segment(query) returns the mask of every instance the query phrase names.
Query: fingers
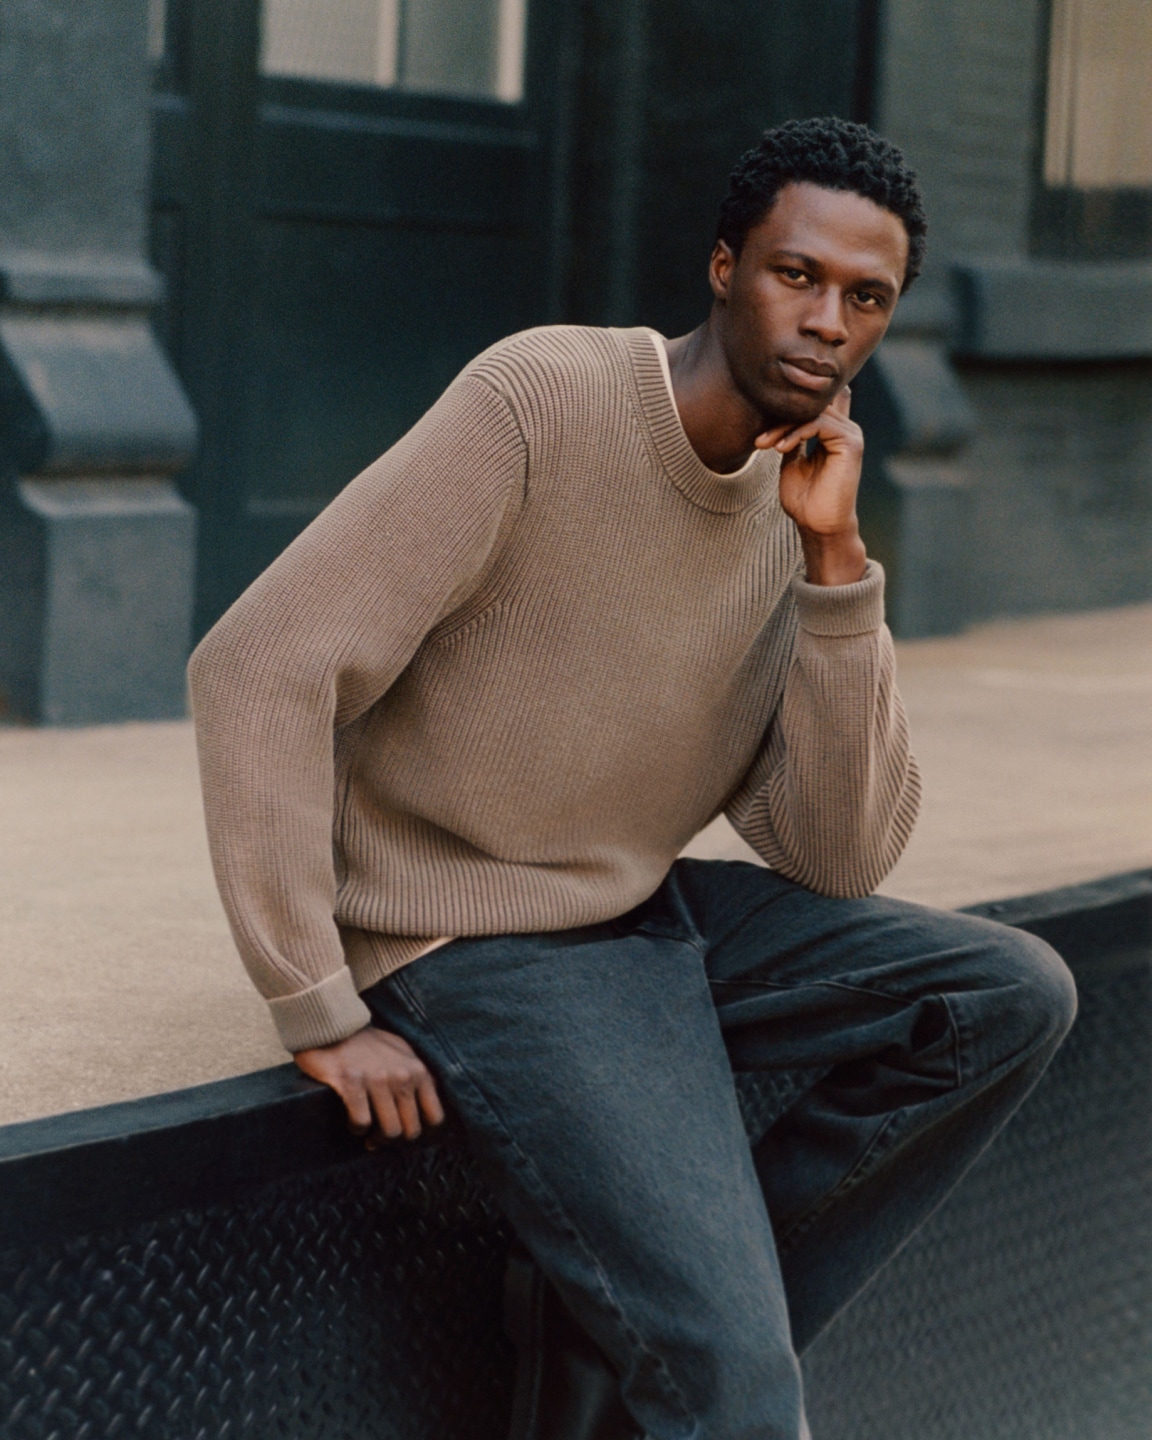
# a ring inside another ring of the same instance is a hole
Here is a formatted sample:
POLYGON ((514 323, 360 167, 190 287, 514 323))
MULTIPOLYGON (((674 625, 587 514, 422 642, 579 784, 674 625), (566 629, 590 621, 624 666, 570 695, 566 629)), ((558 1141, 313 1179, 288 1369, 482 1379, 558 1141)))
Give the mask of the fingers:
POLYGON ((393 1050, 400 1052, 390 1062, 387 1075, 383 1082, 373 1087, 372 1102, 380 1132, 385 1139, 405 1138, 413 1141, 421 1135, 424 1121, 433 1126, 441 1124, 445 1116, 433 1077, 408 1044, 398 1037, 390 1037, 393 1050))
POLYGON ((396 1102, 405 1138, 412 1140, 417 1139, 422 1132, 422 1126, 415 1093, 411 1092, 404 1092, 396 1097, 396 1102))
POLYGON ((446 1118, 432 1075, 404 1038, 376 1029, 368 1028, 335 1045, 298 1052, 294 1059, 305 1073, 334 1089, 345 1106, 350 1129, 365 1140, 370 1150, 402 1136, 414 1140, 422 1133, 423 1123, 438 1125, 446 1118))
POLYGON ((759 434, 754 441, 754 447, 760 449, 769 449, 774 447, 782 438, 788 434, 791 427, 787 425, 779 425, 759 434))
POLYGON ((375 1149, 384 1140, 394 1140, 408 1133, 391 1086, 385 1081, 377 1081, 371 1085, 371 1103, 376 1122, 376 1129, 368 1137, 366 1142, 368 1149, 375 1149))
POLYGON ((786 453, 802 440, 826 434, 824 423, 830 416, 845 422, 850 420, 851 388, 846 386, 838 393, 821 414, 812 421, 802 426, 779 425, 763 432, 756 437, 753 443, 756 449, 778 449, 782 453, 786 453))
POLYGON ((417 1104, 416 1093, 407 1082, 395 1080, 388 1084, 374 1084, 371 1094, 371 1103, 376 1123, 367 1135, 365 1141, 367 1150, 375 1150, 384 1143, 401 1139, 415 1140, 422 1134, 422 1126, 417 1104))
POLYGON ((420 1107, 428 1123, 433 1126, 441 1125, 445 1118, 445 1113, 437 1091, 435 1083, 431 1075, 426 1073, 425 1079, 418 1085, 417 1093, 420 1107))
POLYGON ((840 417, 831 417, 828 411, 824 411, 813 420, 790 430, 774 445, 781 453, 786 453, 812 438, 824 438, 842 427, 840 417))
POLYGON ((350 1130, 357 1135, 367 1135, 373 1128, 374 1118, 369 1095, 362 1076, 357 1069, 341 1064, 340 1051, 349 1044, 345 1041, 343 1046, 318 1047, 297 1052, 294 1057, 296 1064, 303 1073, 333 1090, 344 1105, 350 1130))
POLYGON ((813 438, 824 438, 826 433, 817 420, 791 431, 775 444, 774 448, 785 457, 801 458, 805 456, 807 442, 813 438))
POLYGON ((774 448, 782 454, 786 454, 814 438, 819 439, 824 449, 829 451, 846 450, 863 447, 863 436, 859 427, 843 414, 835 413, 830 408, 810 422, 791 430, 775 443, 774 448))
POLYGON ((372 1107, 377 1123, 377 1131, 369 1142, 370 1148, 375 1148, 382 1140, 394 1140, 402 1137, 413 1141, 421 1135, 423 1128, 421 1113, 430 1125, 442 1123, 444 1115, 433 1079, 421 1062, 413 1056, 407 1065, 393 1065, 387 1077, 373 1084, 371 1092, 372 1107))
POLYGON ((349 1090, 342 1090, 338 1092, 345 1106, 349 1127, 355 1135, 366 1135, 371 1131, 373 1123, 373 1113, 367 1092, 361 1087, 349 1090))

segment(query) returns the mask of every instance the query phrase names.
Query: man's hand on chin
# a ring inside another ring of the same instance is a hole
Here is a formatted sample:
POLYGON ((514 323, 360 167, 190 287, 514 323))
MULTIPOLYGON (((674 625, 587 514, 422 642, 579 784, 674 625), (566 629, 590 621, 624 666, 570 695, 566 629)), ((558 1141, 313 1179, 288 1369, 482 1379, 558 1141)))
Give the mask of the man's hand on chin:
POLYGON ((804 425, 774 427, 755 438, 756 448, 776 448, 783 456, 779 486, 781 505, 798 527, 806 563, 806 579, 816 585, 847 585, 863 578, 867 555, 857 527, 856 498, 860 480, 864 443, 860 427, 849 418, 850 390, 845 387, 819 416, 804 425), (809 456, 807 441, 818 441, 809 456))
POLYGON ((334 1090, 344 1103, 352 1132, 365 1137, 367 1148, 375 1149, 385 1140, 418 1138, 422 1131, 421 1117, 432 1127, 441 1124, 445 1117, 432 1075, 403 1037, 369 1026, 336 1044, 299 1051, 294 1055, 295 1063, 305 1074, 334 1090))

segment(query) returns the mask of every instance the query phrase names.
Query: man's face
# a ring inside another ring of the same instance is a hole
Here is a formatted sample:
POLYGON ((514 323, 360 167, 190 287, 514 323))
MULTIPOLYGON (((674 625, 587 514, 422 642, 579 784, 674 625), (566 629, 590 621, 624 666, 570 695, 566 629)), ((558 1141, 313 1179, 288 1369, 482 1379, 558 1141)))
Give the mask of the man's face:
POLYGON ((749 232, 738 258, 720 241, 711 256, 710 279, 719 306, 718 333, 737 388, 770 424, 802 424, 816 417, 856 375, 887 329, 904 278, 909 246, 904 224, 897 216, 856 193, 831 190, 809 183, 791 183, 781 190, 767 216, 749 232))

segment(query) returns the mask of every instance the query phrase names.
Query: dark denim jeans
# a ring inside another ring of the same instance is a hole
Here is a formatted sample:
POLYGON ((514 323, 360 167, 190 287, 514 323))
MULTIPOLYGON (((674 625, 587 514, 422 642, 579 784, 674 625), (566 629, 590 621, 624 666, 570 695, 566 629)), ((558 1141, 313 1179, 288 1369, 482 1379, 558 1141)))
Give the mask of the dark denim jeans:
POLYGON ((991 922, 881 898, 829 900, 750 864, 681 860, 652 899, 616 921, 563 932, 459 940, 409 965, 365 994, 378 1023, 405 1036, 430 1066, 469 1131, 480 1163, 518 1233, 575 1315, 619 1370, 627 1407, 650 1440, 800 1440, 808 1435, 797 1356, 934 1209, 1033 1087, 1075 1017, 1075 988, 1065 964, 1042 941, 991 922), (751 1145, 741 1123, 732 1072, 763 1072, 776 1099, 751 1145))

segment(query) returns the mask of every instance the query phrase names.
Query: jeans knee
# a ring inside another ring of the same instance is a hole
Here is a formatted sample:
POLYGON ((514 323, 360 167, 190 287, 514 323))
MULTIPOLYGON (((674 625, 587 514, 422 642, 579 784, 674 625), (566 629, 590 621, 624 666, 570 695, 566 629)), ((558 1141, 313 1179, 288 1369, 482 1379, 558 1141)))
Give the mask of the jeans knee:
POLYGON ((1075 981, 1066 963, 1056 951, 1043 940, 1024 931, 1010 929, 1002 939, 998 966, 1004 979, 1014 1017, 1032 1046, 1053 1052, 1068 1033, 1077 1015, 1078 1001, 1075 981))

